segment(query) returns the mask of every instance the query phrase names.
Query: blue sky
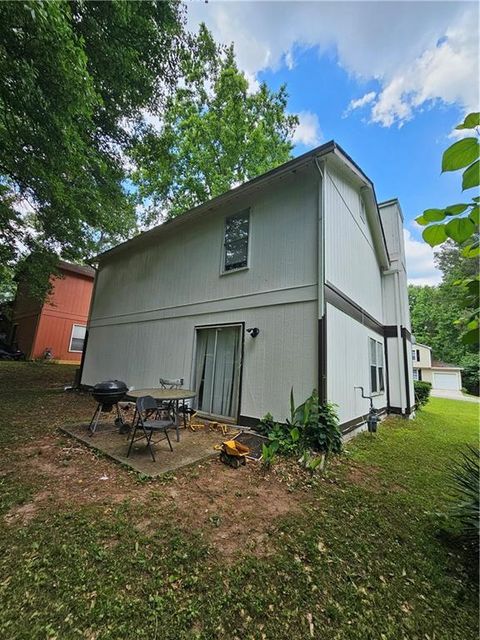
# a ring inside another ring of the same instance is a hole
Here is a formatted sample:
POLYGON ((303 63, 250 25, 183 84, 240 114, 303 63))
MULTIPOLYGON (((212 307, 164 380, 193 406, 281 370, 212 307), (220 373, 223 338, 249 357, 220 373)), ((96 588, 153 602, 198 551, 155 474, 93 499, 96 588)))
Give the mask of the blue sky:
POLYGON ((273 90, 286 82, 289 95, 288 110, 299 115, 300 125, 294 138, 296 155, 333 138, 348 152, 374 182, 378 200, 399 197, 405 217, 407 261, 410 281, 420 284, 438 283, 440 276, 433 265, 433 253, 421 239, 421 230, 412 222, 425 208, 438 207, 462 201, 459 175, 440 173, 441 157, 444 149, 455 140, 451 132, 469 110, 478 110, 478 8, 473 2, 361 2, 251 2, 210 0, 208 4, 194 1, 188 5, 188 24, 193 30, 203 20, 219 42, 234 43, 239 65, 244 71, 253 90, 264 80, 273 90))

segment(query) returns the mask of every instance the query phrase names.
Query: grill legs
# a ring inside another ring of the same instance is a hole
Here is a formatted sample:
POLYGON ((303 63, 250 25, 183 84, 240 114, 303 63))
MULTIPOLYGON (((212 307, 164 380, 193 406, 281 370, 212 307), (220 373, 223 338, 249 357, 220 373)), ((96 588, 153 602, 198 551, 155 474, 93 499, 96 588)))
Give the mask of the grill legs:
MULTIPOLYGON (((112 409, 104 410, 104 403, 98 403, 92 418, 88 427, 91 436, 95 433, 102 413, 109 413, 112 409)), ((125 425, 118 403, 114 404, 117 413, 117 417, 115 420, 115 425, 121 429, 125 426, 125 425)))

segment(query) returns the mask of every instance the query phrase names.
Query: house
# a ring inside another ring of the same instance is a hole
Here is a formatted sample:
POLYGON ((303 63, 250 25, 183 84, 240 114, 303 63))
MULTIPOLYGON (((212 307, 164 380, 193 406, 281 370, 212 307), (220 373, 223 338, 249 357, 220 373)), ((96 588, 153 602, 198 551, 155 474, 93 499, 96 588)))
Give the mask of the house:
POLYGON ((88 266, 78 265, 60 261, 59 268, 60 276, 51 275, 52 292, 43 304, 26 294, 26 287, 20 282, 13 308, 11 342, 19 347, 29 359, 45 358, 67 363, 80 363, 82 354, 86 328, 94 281, 94 269, 88 266))
POLYGON ((100 255, 81 381, 88 386, 115 377, 136 388, 157 387, 159 376, 182 379, 197 392, 196 404, 200 413, 252 427, 268 411, 278 420, 289 416, 289 397, 292 386, 298 404, 317 387, 321 401, 336 402, 344 433, 364 424, 370 401, 362 397, 361 386, 379 410, 409 416, 414 405, 411 341, 401 206, 396 199, 377 205, 373 183, 335 142, 329 142, 100 255))
POLYGON ((420 380, 428 382, 432 384, 432 390, 462 391, 462 379, 461 374, 462 368, 432 360, 431 347, 416 342, 412 347, 413 373, 414 380, 420 380))

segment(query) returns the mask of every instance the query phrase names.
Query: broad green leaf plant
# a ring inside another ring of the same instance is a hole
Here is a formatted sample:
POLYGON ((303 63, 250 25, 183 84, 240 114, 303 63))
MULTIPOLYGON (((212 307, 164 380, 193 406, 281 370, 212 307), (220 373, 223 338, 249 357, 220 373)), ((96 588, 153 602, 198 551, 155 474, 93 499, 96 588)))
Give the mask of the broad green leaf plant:
MULTIPOLYGON (((442 160, 442 172, 458 171, 462 169, 462 192, 476 189, 476 194, 472 195, 463 202, 450 205, 442 209, 426 209, 415 221, 425 227, 422 234, 425 241, 432 247, 438 246, 451 239, 456 243, 464 245, 461 252, 465 257, 476 259, 480 256, 479 238, 478 234, 480 221, 478 188, 480 184, 480 145, 479 140, 480 112, 467 114, 463 122, 457 126, 456 130, 469 130, 473 134, 454 143, 444 152, 442 160)), ((479 276, 457 280, 456 284, 461 287, 464 293, 466 308, 473 305, 474 311, 468 318, 457 321, 464 324, 465 331, 461 339, 468 344, 478 344, 479 316, 479 276)))

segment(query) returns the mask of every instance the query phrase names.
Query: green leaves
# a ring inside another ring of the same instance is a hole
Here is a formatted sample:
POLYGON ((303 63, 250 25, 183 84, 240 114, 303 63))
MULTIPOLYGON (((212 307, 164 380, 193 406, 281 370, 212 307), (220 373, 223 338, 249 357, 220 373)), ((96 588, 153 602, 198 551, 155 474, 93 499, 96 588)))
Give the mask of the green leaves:
POLYGON ((445 225, 440 225, 432 225, 428 227, 423 231, 422 236, 429 245, 433 247, 442 244, 448 237, 445 229, 445 225))
POLYGON ((466 167, 476 160, 479 155, 479 143, 477 138, 468 137, 458 141, 452 145, 444 152, 442 160, 442 172, 453 171, 466 167))
POLYGON ((467 189, 479 186, 480 182, 480 163, 478 159, 472 165, 467 168, 463 174, 462 181, 462 190, 464 191, 467 189))
POLYGON ((423 219, 427 221, 427 222, 431 222, 442 221, 445 217, 446 215, 445 210, 437 209, 429 209, 424 211, 423 215, 423 219))
POLYGON ((445 210, 447 215, 458 215, 464 212, 464 211, 471 205, 462 203, 463 204, 457 204, 448 206, 445 210))
POLYGON ((181 63, 182 88, 167 101, 162 118, 162 132, 151 129, 140 139, 133 149, 132 156, 137 169, 133 177, 139 188, 139 202, 153 202, 150 213, 153 219, 159 210, 167 211, 169 218, 183 213, 188 209, 229 190, 234 185, 242 183, 290 159, 292 150, 291 135, 298 123, 298 118, 287 113, 287 94, 284 86, 277 91, 272 91, 262 84, 256 92, 250 93, 246 76, 238 69, 233 48, 217 45, 204 25, 200 29, 191 51, 184 54, 181 63))
POLYGON ((480 112, 474 112, 467 115, 463 123, 458 125, 455 130, 472 129, 480 126, 480 112))
MULTIPOLYGON (((434 247, 443 243, 449 238, 460 244, 464 243, 470 239, 479 227, 479 196, 474 196, 471 203, 459 203, 451 205, 443 209, 428 209, 415 219, 417 223, 426 227, 422 235, 424 239, 430 246, 434 247), (438 224, 447 218, 453 218, 442 224, 438 224)), ((462 177, 462 191, 479 186, 480 182, 480 146, 478 137, 467 137, 454 143, 444 152, 442 160, 442 172, 464 169, 462 177)), ((480 113, 476 112, 467 115, 463 123, 455 128, 460 129, 474 129, 480 125, 480 113)), ((468 257, 477 257, 479 253, 478 242, 469 245, 463 249, 463 256, 468 257)))
POLYGON ((447 235, 455 241, 460 244, 464 242, 473 234, 475 230, 475 226, 473 222, 468 218, 456 218, 451 220, 446 224, 445 229, 447 235))

